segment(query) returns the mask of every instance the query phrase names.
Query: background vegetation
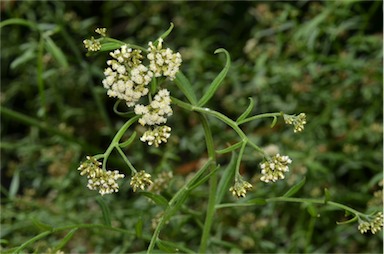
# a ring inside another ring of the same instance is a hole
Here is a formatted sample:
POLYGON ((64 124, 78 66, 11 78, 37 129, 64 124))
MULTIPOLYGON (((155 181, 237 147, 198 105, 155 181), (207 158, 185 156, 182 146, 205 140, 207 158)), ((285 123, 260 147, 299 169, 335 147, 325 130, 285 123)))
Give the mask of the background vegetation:
MULTIPOLYGON (((382 209, 383 158, 382 79, 382 1, 362 2, 355 1, 241 2, 204 2, 48 1, 6 1, 1 3, 2 20, 1 43, 1 249, 6 250, 21 245, 49 225, 55 227, 85 223, 104 223, 97 192, 89 191, 76 169, 84 156, 103 152, 125 119, 113 113, 114 99, 108 98, 101 82, 108 54, 86 57, 82 41, 92 35, 95 27, 107 27, 111 37, 145 46, 148 41, 154 40, 174 22, 175 28, 166 41, 166 45, 181 52, 183 59, 182 69, 200 95, 223 66, 223 57, 212 53, 218 48, 225 48, 230 52, 233 62, 225 83, 209 105, 234 119, 247 108, 249 96, 257 101, 253 114, 269 112, 306 113, 308 123, 303 133, 295 134, 280 121, 272 130, 268 121, 255 121, 243 127, 259 144, 270 149, 279 149, 294 160, 287 180, 271 185, 258 181, 260 157, 249 150, 242 164, 244 176, 252 180, 254 190, 247 198, 280 196, 305 176, 306 184, 297 196, 322 197, 324 187, 329 189, 332 199, 361 211, 382 209), (19 19, 17 24, 6 23, 10 19, 19 19)), ((323 206, 309 207, 291 203, 276 203, 262 206, 220 209, 214 224, 210 248, 211 252, 310 252, 375 253, 382 252, 383 235, 359 234, 356 224, 336 225, 336 221, 347 220, 343 213, 323 206), (312 217, 308 210, 316 210, 320 217, 312 217)), ((62 250, 77 253, 138 252, 146 249, 152 231, 151 224, 161 210, 141 195, 132 193, 127 181, 121 184, 120 193, 103 197, 111 212, 113 226, 130 230, 132 234, 90 229, 80 229, 62 250), (143 225, 142 236, 136 236, 138 225, 143 225)), ((196 116, 175 108, 170 121, 173 131, 169 143, 161 149, 150 149, 139 141, 125 151, 136 167, 145 169, 155 175, 165 170, 173 171, 174 178, 162 195, 171 196, 206 156, 202 130, 196 116)), ((171 220, 161 237, 197 250, 199 244, 207 191, 205 187, 196 189, 188 199, 186 209, 171 220)), ((28 247, 25 251, 41 253, 57 245, 67 232, 63 231, 44 238, 28 247)), ((223 147, 237 138, 231 132, 223 131, 224 125, 211 118, 217 146, 223 147)), ((128 174, 128 170, 116 156, 109 166, 128 174)), ((222 156, 218 159, 223 166, 229 162, 229 156, 222 156)), ((228 192, 227 202, 235 202, 228 192)))

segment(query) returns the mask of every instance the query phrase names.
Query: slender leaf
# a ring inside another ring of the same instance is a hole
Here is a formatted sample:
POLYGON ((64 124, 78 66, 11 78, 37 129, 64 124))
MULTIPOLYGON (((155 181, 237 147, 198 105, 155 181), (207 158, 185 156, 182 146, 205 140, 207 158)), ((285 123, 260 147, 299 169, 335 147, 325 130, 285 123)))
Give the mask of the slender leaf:
POLYGON ((156 204, 160 206, 167 207, 168 205, 168 200, 164 197, 160 195, 151 192, 147 192, 143 191, 139 193, 141 193, 142 194, 156 203, 156 204))
POLYGON ((68 62, 66 57, 62 50, 61 50, 49 36, 44 36, 46 48, 48 52, 52 54, 52 55, 55 59, 60 65, 62 67, 67 68, 68 66, 68 62))
POLYGON ((210 85, 208 89, 200 100, 199 99, 198 105, 201 106, 205 105, 212 97, 215 93, 222 83, 227 74, 231 64, 231 60, 228 51, 222 48, 219 48, 214 52, 215 54, 220 53, 224 53, 226 56, 226 63, 223 69, 213 81, 210 85))
POLYGON ((38 26, 34 23, 24 19, 14 18, 12 19, 10 19, 0 22, 0 28, 3 28, 4 26, 13 25, 20 25, 27 26, 34 30, 38 30, 38 26))
POLYGON ((34 219, 33 217, 32 222, 36 228, 37 228, 42 231, 49 231, 53 229, 54 228, 50 225, 42 222, 35 218, 34 219))
POLYGON ((120 48, 123 44, 124 45, 126 44, 122 42, 106 42, 101 44, 101 50, 100 48, 99 52, 110 51, 120 48))
POLYGON ((61 250, 68 242, 73 236, 78 229, 79 228, 75 228, 71 230, 67 234, 59 243, 54 249, 53 253, 57 253, 57 251, 61 250))
POLYGON ((104 222, 105 225, 111 226, 111 221, 110 210, 109 208, 103 199, 104 198, 98 197, 96 200, 100 207, 101 208, 104 222))
POLYGON ((25 51, 18 57, 13 60, 10 66, 11 69, 15 69, 16 68, 20 65, 29 61, 35 58, 36 56, 36 52, 35 54, 36 48, 34 45, 33 47, 32 47, 25 51))
POLYGON ((247 98, 251 101, 250 102, 246 110, 240 115, 236 121, 238 123, 245 119, 251 112, 254 106, 254 101, 250 96, 249 98, 247 98))
POLYGON ((329 190, 326 188, 324 188, 325 197, 324 198, 324 204, 325 204, 331 199, 329 190))
POLYGON ((12 199, 15 197, 19 189, 20 185, 20 172, 18 167, 14 172, 10 186, 9 191, 9 198, 12 199))
POLYGON ((276 125, 277 121, 277 117, 275 115, 273 118, 272 124, 271 122, 270 128, 272 128, 276 125))
POLYGON ((191 104, 196 105, 197 103, 197 101, 195 93, 189 81, 180 70, 176 75, 175 82, 178 87, 183 93, 191 104))
POLYGON ((236 151, 236 149, 241 147, 243 143, 243 141, 241 141, 239 142, 234 144, 226 148, 219 150, 216 151, 216 153, 221 154, 223 154, 234 151, 235 149, 236 151))
POLYGON ((339 225, 346 224, 354 222, 358 220, 358 216, 355 215, 354 217, 346 221, 339 222, 335 222, 339 225))
POLYGON ((284 197, 290 197, 292 196, 296 193, 304 186, 306 180, 305 176, 303 179, 289 189, 283 196, 284 197))
MULTIPOLYGON (((171 21, 170 26, 167 31, 164 32, 160 37, 160 38, 164 39, 170 34, 174 27, 174 25, 171 21)), ((158 41, 158 39, 153 43, 156 45, 157 45, 158 41)))
POLYGON ((236 153, 232 152, 231 158, 229 163, 224 171, 217 188, 216 204, 220 204, 225 194, 229 192, 229 189, 234 177, 236 170, 235 171, 237 158, 238 157, 236 153))
POLYGON ((312 204, 308 204, 307 209, 308 213, 313 217, 318 217, 318 214, 316 209, 312 204))
POLYGON ((141 238, 143 233, 143 220, 141 216, 140 216, 135 226, 136 236, 139 238, 141 238))
POLYGON ((119 147, 124 148, 128 146, 133 142, 136 137, 137 133, 135 132, 134 131, 130 138, 126 141, 122 143, 119 144, 119 147))
POLYGON ((162 240, 158 239, 156 243, 159 248, 160 249, 167 252, 172 253, 182 252, 183 253, 195 253, 194 251, 181 245, 174 242, 162 240))

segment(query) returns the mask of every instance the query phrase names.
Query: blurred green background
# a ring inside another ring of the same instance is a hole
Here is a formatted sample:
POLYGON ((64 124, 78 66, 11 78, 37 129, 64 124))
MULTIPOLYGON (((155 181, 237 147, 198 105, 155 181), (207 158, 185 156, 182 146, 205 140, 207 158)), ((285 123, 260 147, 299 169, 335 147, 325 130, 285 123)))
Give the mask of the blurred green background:
MULTIPOLYGON (((283 111, 288 114, 306 112, 308 122, 303 133, 296 134, 280 120, 272 130, 268 119, 244 124, 243 129, 260 146, 289 155, 294 160, 287 180, 270 185, 258 181, 260 156, 247 149, 242 165, 244 177, 252 180, 255 189, 246 198, 279 196, 304 177, 307 183, 297 196, 321 198, 324 188, 329 189, 332 199, 361 211, 382 210, 383 156, 383 111, 382 1, 202 2, 74 1, 1 1, 1 7, 1 190, 1 251, 20 245, 37 234, 42 223, 56 227, 79 223, 103 223, 102 214, 97 202, 98 193, 90 191, 76 169, 84 156, 104 152, 115 133, 125 120, 113 112, 114 99, 109 98, 101 84, 108 53, 88 57, 81 41, 93 35, 94 28, 107 27, 110 37, 144 46, 164 32, 172 21, 175 27, 164 44, 181 53, 183 58, 182 70, 200 97, 224 65, 224 56, 212 54, 218 48, 225 48, 231 53, 232 65, 223 85, 208 106, 235 119, 247 108, 249 96, 256 102, 253 114, 283 111)), ((356 223, 336 226, 336 221, 346 220, 343 211, 334 211, 325 206, 312 207, 321 217, 311 217, 305 204, 276 203, 263 206, 219 209, 213 228, 209 252, 232 253, 308 252, 367 253, 382 253, 383 233, 360 235, 356 223)), ((165 170, 173 171, 174 178, 163 196, 172 195, 206 155, 203 133, 196 116, 174 107, 174 115, 168 120, 173 134, 167 145, 159 149, 150 149, 138 141, 125 151, 136 168, 151 172, 153 176, 165 170)), ((80 230, 62 251, 77 253, 125 253, 145 250, 151 233, 151 222, 162 210, 141 196, 132 193, 126 180, 121 184, 120 193, 103 197, 112 212, 113 226, 135 230, 135 226, 142 220, 145 234, 143 238, 112 232, 108 234, 99 230, 80 230)), ((207 188, 196 189, 188 200, 186 210, 175 216, 167 226, 162 238, 183 244, 196 251, 199 245, 207 188)), ((236 135, 216 120, 210 118, 217 147, 222 148, 238 139, 236 135)), ((27 248, 27 252, 45 253, 64 237, 64 231, 45 238, 27 248)), ((108 165, 129 175, 128 169, 115 154, 108 165)), ((219 156, 219 162, 223 167, 229 162, 229 156, 219 156)), ((182 95, 171 84, 169 88, 174 96, 182 95)), ((237 202, 227 193, 226 202, 237 202)))

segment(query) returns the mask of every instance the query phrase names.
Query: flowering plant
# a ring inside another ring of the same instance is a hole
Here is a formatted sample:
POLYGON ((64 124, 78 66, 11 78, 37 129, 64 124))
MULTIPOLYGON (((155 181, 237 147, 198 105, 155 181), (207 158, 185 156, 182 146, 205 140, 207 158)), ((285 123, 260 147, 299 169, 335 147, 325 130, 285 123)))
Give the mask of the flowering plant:
POLYGON ((286 155, 282 155, 278 153, 271 155, 259 146, 244 133, 240 126, 248 122, 264 118, 272 118, 271 129, 281 116, 287 125, 293 125, 293 133, 303 132, 306 121, 306 114, 290 115, 283 112, 271 113, 249 116, 254 106, 254 102, 251 97, 249 106, 235 121, 221 113, 205 106, 221 85, 227 74, 231 64, 230 55, 225 49, 217 49, 214 53, 223 53, 226 57, 226 62, 223 69, 212 82, 202 97, 198 99, 190 82, 180 70, 182 61, 181 54, 168 48, 163 48, 164 40, 174 27, 171 23, 171 27, 154 42, 149 42, 147 48, 132 44, 125 43, 106 36, 106 29, 95 29, 102 37, 84 40, 85 47, 91 52, 113 50, 109 55, 114 59, 106 61, 108 66, 104 72, 105 77, 102 83, 109 96, 117 98, 119 104, 122 100, 128 108, 132 108, 134 116, 127 121, 116 134, 105 153, 87 157, 87 160, 80 165, 81 175, 86 175, 88 179, 88 188, 92 190, 98 190, 101 195, 117 192, 119 188, 116 181, 125 176, 117 171, 108 171, 106 167, 108 158, 114 148, 116 149, 132 173, 130 184, 134 192, 140 190, 157 204, 165 207, 164 211, 158 221, 148 247, 148 252, 152 252, 157 244, 159 246, 165 242, 159 238, 160 232, 176 212, 180 210, 191 191, 208 181, 210 190, 205 222, 203 227, 199 252, 206 252, 208 247, 210 232, 216 210, 228 207, 247 206, 272 202, 296 202, 329 205, 353 214, 354 218, 341 223, 348 223, 358 220, 359 224, 358 228, 363 234, 369 230, 374 234, 383 227, 383 213, 364 214, 344 205, 330 200, 330 195, 326 189, 324 199, 292 198, 305 183, 305 178, 292 187, 281 197, 249 200, 244 203, 221 203, 225 192, 229 192, 237 198, 244 198, 248 191, 252 190, 252 184, 244 179, 240 172, 240 165, 248 145, 264 158, 260 163, 260 181, 271 184, 279 180, 283 180, 289 171, 289 165, 294 162, 286 155), (166 180, 152 180, 151 174, 143 170, 138 172, 125 154, 122 149, 130 145, 136 139, 136 132, 126 141, 121 142, 121 138, 130 126, 137 122, 141 125, 148 127, 139 140, 157 148, 165 144, 171 136, 171 127, 166 125, 168 118, 173 115, 172 105, 188 111, 197 113, 204 131, 208 158, 206 162, 188 182, 169 200, 162 196, 158 189, 173 177, 166 173, 166 180), (212 131, 207 117, 213 117, 221 121, 231 128, 239 136, 239 142, 218 150, 213 142, 212 131), (231 153, 235 163, 235 167, 228 167, 220 180, 217 173, 220 169, 215 155, 231 153), (171 96, 171 91, 177 87, 187 99, 187 101, 171 96))

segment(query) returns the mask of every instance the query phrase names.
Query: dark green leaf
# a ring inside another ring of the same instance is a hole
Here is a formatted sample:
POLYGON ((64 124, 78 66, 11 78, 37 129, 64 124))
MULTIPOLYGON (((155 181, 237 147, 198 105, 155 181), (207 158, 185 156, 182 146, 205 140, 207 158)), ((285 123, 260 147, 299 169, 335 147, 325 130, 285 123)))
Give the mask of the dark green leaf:
POLYGON ((201 106, 205 105, 212 97, 215 93, 222 83, 227 74, 231 64, 231 60, 228 51, 222 48, 218 49, 213 53, 225 53, 226 57, 226 63, 223 69, 213 81, 210 85, 208 89, 200 100, 199 99, 198 105, 201 106))
POLYGON ((34 219, 33 217, 32 222, 39 230, 44 231, 50 231, 54 228, 51 225, 44 223, 40 221, 35 218, 34 219))
POLYGON ((272 128, 276 125, 277 121, 277 117, 275 116, 274 115, 273 120, 270 127, 272 128))
POLYGON ((308 213, 313 217, 318 217, 318 214, 316 209, 312 204, 308 204, 307 209, 308 213))
POLYGON ((15 197, 19 189, 20 185, 20 172, 18 167, 14 172, 13 174, 11 183, 9 189, 9 198, 12 199, 15 197))
POLYGON ((197 103, 197 101, 195 93, 189 81, 180 70, 176 75, 175 82, 178 87, 186 97, 191 104, 196 105, 197 103))
POLYGON ((54 249, 53 253, 55 253, 60 250, 63 249, 63 248, 73 236, 78 229, 79 228, 75 228, 73 229, 69 232, 67 234, 59 243, 54 249))
POLYGON ((324 202, 325 204, 329 201, 331 197, 330 198, 330 193, 328 189, 326 188, 324 188, 325 198, 324 197, 324 202))
POLYGON ((221 154, 223 154, 234 151, 235 149, 236 151, 236 149, 241 147, 243 143, 243 141, 241 141, 239 142, 234 144, 226 148, 219 150, 216 151, 216 153, 221 154))
POLYGON ((305 184, 306 178, 304 177, 303 179, 289 189, 283 196, 284 197, 290 197, 292 196, 300 190, 303 186, 305 184))
POLYGON ((126 141, 122 143, 121 143, 118 145, 122 148, 124 148, 128 146, 133 142, 136 137, 137 133, 135 132, 134 131, 130 138, 126 141))
POLYGON ((231 159, 229 163, 225 169, 218 185, 217 192, 216 200, 216 204, 220 204, 225 194, 229 192, 229 189, 234 177, 236 170, 235 171, 237 158, 238 157, 236 153, 232 152, 231 159))
POLYGON ((111 221, 110 212, 109 208, 105 202, 102 197, 98 197, 96 200, 100 207, 101 208, 104 222, 105 225, 111 226, 111 221))
POLYGON ((252 98, 251 97, 247 98, 250 100, 249 106, 247 108, 238 118, 236 121, 238 123, 245 119, 251 112, 254 106, 254 102, 252 98))
POLYGON ((47 50, 54 58, 59 64, 62 67, 66 68, 68 67, 68 63, 67 59, 65 55, 62 51, 56 44, 49 36, 44 36, 46 48, 47 50))
POLYGON ((143 225, 143 221, 141 216, 140 216, 135 226, 136 235, 139 239, 140 238, 142 237, 143 225))
POLYGON ((24 19, 14 18, 13 19, 9 19, 2 22, 0 22, 0 28, 3 28, 4 26, 11 25, 20 25, 27 26, 34 30, 38 30, 38 28, 35 23, 29 21, 24 19))
POLYGON ((162 196, 151 192, 147 192, 143 191, 141 192, 139 192, 153 201, 158 205, 160 206, 167 207, 168 205, 168 200, 162 196))

